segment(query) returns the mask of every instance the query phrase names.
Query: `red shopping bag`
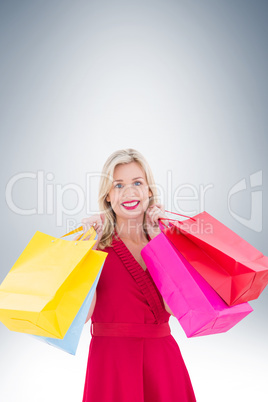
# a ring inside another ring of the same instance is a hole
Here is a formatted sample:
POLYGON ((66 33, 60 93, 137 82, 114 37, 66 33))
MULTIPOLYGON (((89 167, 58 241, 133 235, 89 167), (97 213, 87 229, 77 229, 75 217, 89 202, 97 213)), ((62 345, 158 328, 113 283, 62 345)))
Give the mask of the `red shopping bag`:
POLYGON ((205 211, 191 218, 183 221, 174 221, 170 227, 163 230, 167 237, 187 260, 201 275, 222 298, 229 306, 256 299, 264 289, 268 282, 268 258, 242 238, 205 211))

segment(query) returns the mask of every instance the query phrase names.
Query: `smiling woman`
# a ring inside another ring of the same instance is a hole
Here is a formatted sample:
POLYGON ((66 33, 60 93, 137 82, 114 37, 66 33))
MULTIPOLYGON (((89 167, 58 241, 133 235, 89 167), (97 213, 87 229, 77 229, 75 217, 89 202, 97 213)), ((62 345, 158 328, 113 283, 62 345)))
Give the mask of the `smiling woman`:
POLYGON ((171 312, 159 292, 141 256, 141 249, 154 237, 160 233, 158 218, 165 218, 164 207, 158 203, 155 184, 151 170, 146 160, 137 150, 125 149, 113 153, 105 163, 102 173, 99 194, 99 206, 102 213, 82 220, 85 230, 94 223, 99 237, 95 247, 108 253, 97 287, 96 293, 87 319, 91 318, 91 338, 84 391, 83 402, 152 402, 169 402, 173 401, 192 402, 196 400, 189 375, 177 343, 171 334, 168 322, 171 312))
POLYGON ((133 235, 136 236, 136 240, 146 240, 146 235, 141 231, 145 211, 147 210, 152 192, 149 187, 143 170, 138 162, 134 161, 126 164, 120 164, 115 167, 113 175, 114 179, 113 184, 106 198, 115 214, 116 214, 116 220, 118 233, 123 233, 120 231, 125 230, 124 236, 133 239, 133 235), (134 223, 132 229, 125 224, 130 222, 130 221, 134 223))

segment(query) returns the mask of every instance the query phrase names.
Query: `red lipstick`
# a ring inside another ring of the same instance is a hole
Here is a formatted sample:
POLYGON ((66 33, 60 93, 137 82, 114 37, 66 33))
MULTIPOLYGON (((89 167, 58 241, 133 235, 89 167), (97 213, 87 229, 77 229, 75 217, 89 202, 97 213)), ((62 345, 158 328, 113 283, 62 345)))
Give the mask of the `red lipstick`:
POLYGON ((132 201, 127 201, 121 204, 125 209, 130 210, 137 208, 138 204, 139 206, 140 201, 138 200, 130 200, 132 201), (127 206, 127 204, 132 204, 134 205, 127 206))

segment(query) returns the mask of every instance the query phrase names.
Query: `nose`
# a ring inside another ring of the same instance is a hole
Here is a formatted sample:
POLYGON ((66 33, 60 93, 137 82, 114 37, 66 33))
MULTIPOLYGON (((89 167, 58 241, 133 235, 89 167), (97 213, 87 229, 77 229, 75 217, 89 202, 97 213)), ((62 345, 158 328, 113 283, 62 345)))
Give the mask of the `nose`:
POLYGON ((139 189, 137 186, 131 185, 129 185, 125 187, 124 195, 123 193, 124 198, 129 199, 133 198, 134 196, 138 196, 138 198, 140 194, 139 189))

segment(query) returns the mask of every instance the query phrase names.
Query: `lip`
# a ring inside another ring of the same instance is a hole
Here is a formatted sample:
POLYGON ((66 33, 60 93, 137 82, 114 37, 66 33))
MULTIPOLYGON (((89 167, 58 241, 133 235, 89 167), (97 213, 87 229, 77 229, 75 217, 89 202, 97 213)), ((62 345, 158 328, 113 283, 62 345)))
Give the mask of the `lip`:
POLYGON ((133 200, 129 201, 126 201, 121 204, 126 204, 135 202, 139 202, 139 200, 133 200))
POLYGON ((131 200, 133 201, 128 201, 121 204, 125 209, 130 210, 137 208, 139 206, 140 202, 139 200, 131 200), (133 203, 133 202, 137 202, 139 203, 134 206, 129 207, 122 204, 126 204, 133 203))

